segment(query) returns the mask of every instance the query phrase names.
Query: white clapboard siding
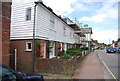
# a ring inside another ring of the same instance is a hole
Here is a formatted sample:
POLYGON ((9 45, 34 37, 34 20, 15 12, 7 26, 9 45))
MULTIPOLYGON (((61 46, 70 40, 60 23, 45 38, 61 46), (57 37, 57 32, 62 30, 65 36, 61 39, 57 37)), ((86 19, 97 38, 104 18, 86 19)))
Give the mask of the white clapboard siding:
POLYGON ((85 40, 90 41, 91 41, 91 34, 85 34, 86 37, 85 40))
POLYGON ((34 13, 34 1, 30 0, 12 0, 12 5, 11 20, 11 28, 10 39, 22 39, 20 38, 25 39, 26 37, 30 38, 31 37, 32 39, 33 31, 33 27, 34 13), (28 8, 31 7, 32 8, 31 19, 30 21, 26 21, 26 9, 28 8))
MULTIPOLYGON (((74 42, 78 41, 79 38, 80 37, 75 34, 74 35, 74 30, 70 27, 64 22, 56 16, 50 11, 43 6, 44 5, 39 4, 36 8, 36 12, 35 29, 35 34, 36 38, 40 39, 56 41, 67 43, 76 43, 74 42), (50 18, 51 14, 55 19, 55 24, 54 28, 51 28, 50 25, 50 18), (64 28, 62 27, 66 26, 66 31, 64 35, 64 28)), ((11 40, 14 39, 32 39, 33 33, 34 14, 34 0, 29 0, 25 1, 19 0, 13 0, 12 7, 12 14, 11 19, 12 17, 11 24, 11 40), (32 9, 32 15, 31 20, 27 21, 25 19, 26 13, 26 9, 28 8, 31 7, 32 9)))
POLYGON ((43 6, 42 5, 38 5, 40 6, 37 6, 37 15, 36 19, 37 17, 36 22, 37 25, 36 28, 37 33, 36 31, 36 36, 41 37, 41 36, 49 38, 47 39, 50 40, 56 41, 69 43, 70 41, 70 43, 73 42, 74 44, 75 40, 72 40, 74 39, 70 37, 70 33, 71 31, 74 35, 74 30, 68 26, 68 25, 53 14, 43 6), (51 14, 54 18, 55 16, 55 24, 54 28, 51 28, 50 25, 50 18, 51 14), (67 26, 66 27, 66 34, 64 35, 63 25, 67 26))

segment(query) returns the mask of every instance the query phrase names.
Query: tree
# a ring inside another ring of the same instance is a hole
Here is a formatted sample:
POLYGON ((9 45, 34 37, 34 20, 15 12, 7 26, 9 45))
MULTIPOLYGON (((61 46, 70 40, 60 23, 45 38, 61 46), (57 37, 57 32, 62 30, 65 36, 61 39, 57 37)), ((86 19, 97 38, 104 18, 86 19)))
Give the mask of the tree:
POLYGON ((120 38, 119 37, 117 41, 120 42, 120 38))

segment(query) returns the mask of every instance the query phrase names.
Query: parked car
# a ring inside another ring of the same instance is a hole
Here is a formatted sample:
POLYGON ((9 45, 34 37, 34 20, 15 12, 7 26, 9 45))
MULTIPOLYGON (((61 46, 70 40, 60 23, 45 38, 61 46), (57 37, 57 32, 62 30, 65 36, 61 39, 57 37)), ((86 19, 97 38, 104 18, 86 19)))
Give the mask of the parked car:
POLYGON ((102 50, 104 50, 104 47, 99 48, 102 50))
POLYGON ((116 51, 117 50, 113 47, 107 47, 106 50, 107 53, 115 53, 116 51))
POLYGON ((43 76, 41 75, 36 74, 26 73, 18 72, 2 64, 0 64, 0 77, 2 80, 0 81, 44 81, 43 76))

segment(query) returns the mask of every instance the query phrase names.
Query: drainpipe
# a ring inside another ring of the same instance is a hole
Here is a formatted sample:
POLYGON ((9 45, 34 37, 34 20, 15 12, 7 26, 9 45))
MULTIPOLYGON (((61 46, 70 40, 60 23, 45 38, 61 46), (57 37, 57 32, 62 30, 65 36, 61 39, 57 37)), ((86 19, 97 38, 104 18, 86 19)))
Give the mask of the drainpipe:
POLYGON ((35 47, 34 49, 35 43, 35 26, 36 14, 36 7, 38 3, 39 2, 35 2, 34 11, 34 18, 33 31, 33 41, 32 50, 33 48, 32 53, 32 72, 34 72, 35 59, 35 47))

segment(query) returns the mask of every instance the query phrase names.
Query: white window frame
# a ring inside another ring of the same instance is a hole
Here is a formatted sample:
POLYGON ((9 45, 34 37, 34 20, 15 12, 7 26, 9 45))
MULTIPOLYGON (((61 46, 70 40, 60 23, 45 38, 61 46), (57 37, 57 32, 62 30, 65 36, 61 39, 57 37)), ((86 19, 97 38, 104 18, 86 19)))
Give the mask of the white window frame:
POLYGON ((44 43, 44 58, 46 58, 46 43, 44 43))
POLYGON ((54 28, 55 26, 55 17, 51 15, 50 16, 50 28, 54 28))
POLYGON ((50 47, 52 46, 54 48, 50 48, 53 50, 49 53, 49 58, 54 58, 55 56, 55 43, 53 42, 51 42, 50 47), (51 53, 52 53, 52 54, 51 55, 51 53))
POLYGON ((67 26, 63 25, 63 34, 66 35, 66 27, 67 26))
POLYGON ((26 51, 32 51, 32 42, 26 42, 26 51), (27 49, 30 47, 28 47, 28 43, 31 43, 31 49, 27 49))
POLYGON ((32 8, 30 7, 26 9, 26 13, 25 16, 26 14, 25 18, 27 19, 24 20, 28 21, 31 20, 32 8), (30 12, 27 11, 30 10, 30 12), (29 19, 28 17, 29 15, 29 19))
POLYGON ((72 31, 70 31, 70 38, 73 38, 72 31))

